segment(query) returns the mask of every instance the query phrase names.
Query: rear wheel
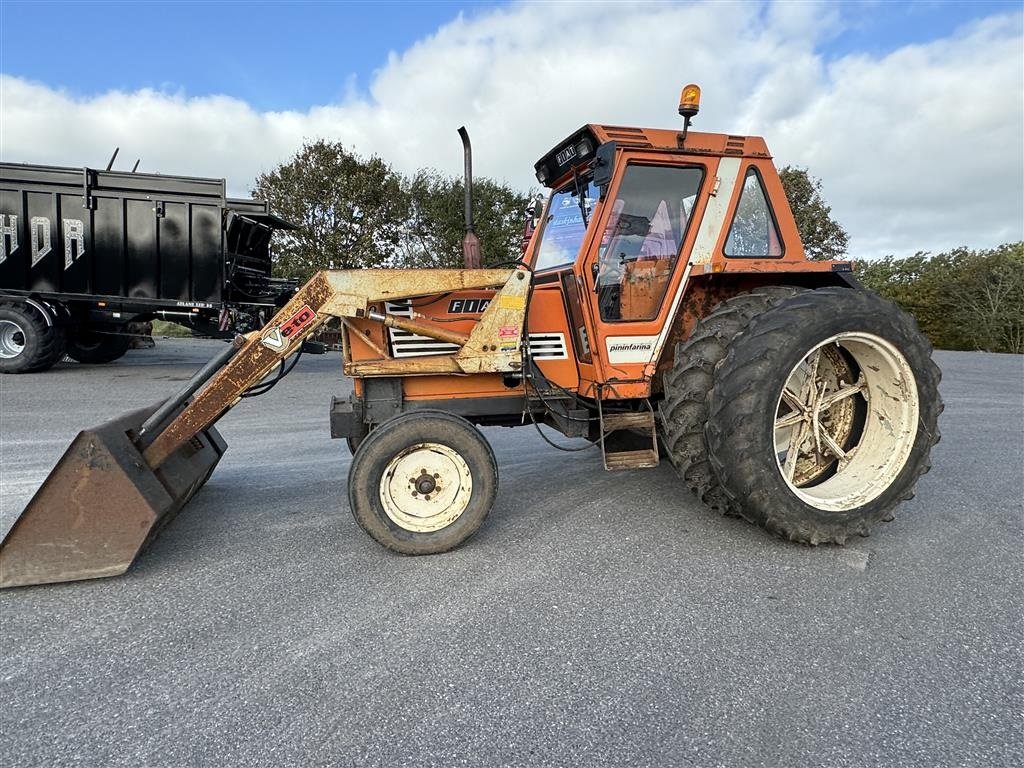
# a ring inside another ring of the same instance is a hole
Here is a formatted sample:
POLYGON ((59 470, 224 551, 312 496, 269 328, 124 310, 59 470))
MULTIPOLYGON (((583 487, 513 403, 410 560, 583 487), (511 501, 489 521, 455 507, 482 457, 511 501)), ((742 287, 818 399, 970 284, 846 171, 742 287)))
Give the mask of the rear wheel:
POLYGON ((735 506, 723 491, 710 464, 704 430, 708 415, 707 397, 712 388, 714 370, 724 359, 733 340, 746 329, 752 318, 798 293, 803 289, 787 286, 764 286, 728 299, 717 306, 697 323, 687 339, 676 346, 674 364, 664 377, 664 399, 659 407, 659 434, 663 448, 679 475, 695 495, 706 505, 725 514, 737 514, 735 506))
POLYGON ((0 302, 0 373, 27 373, 47 370, 63 357, 65 340, 63 330, 55 324, 48 325, 41 314, 26 304, 19 302, 0 302))
POLYGON ((378 426, 362 440, 353 458, 348 477, 348 496, 353 515, 362 528, 384 547, 403 554, 416 555, 440 553, 457 547, 477 531, 489 512, 496 496, 498 477, 496 461, 486 440, 473 425, 459 417, 439 411, 419 411, 401 415, 378 426))
POLYGON ((78 362, 89 364, 104 364, 119 359, 128 351, 131 341, 131 336, 127 334, 125 326, 115 325, 81 325, 73 328, 68 337, 66 354, 78 362))
POLYGON ((724 492, 745 518, 795 542, 843 544, 850 534, 866 535, 871 525, 892 518, 892 509, 903 499, 911 498, 917 479, 930 468, 930 449, 938 440, 937 418, 943 407, 937 390, 940 374, 930 357, 930 346, 910 316, 872 293, 847 289, 823 289, 798 296, 752 320, 747 332, 738 338, 715 373, 706 432, 712 464, 724 492))

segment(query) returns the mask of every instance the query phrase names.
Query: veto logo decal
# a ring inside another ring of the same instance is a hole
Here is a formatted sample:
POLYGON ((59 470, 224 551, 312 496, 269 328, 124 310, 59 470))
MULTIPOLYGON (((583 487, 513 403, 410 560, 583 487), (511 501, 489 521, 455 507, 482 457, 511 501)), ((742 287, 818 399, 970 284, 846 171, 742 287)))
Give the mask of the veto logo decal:
POLYGON ((275 351, 283 349, 290 338, 298 334, 316 320, 316 313, 306 304, 284 323, 267 332, 261 339, 263 345, 275 351))
POLYGON ((450 302, 448 308, 448 314, 480 314, 487 308, 491 301, 490 297, 480 299, 455 299, 450 302))

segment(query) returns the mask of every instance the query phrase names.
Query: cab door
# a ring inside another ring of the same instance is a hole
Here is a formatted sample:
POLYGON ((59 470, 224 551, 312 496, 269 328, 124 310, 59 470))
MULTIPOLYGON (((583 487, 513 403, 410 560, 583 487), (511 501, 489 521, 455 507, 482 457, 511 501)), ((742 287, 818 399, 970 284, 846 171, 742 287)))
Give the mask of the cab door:
POLYGON ((602 202, 599 221, 590 233, 585 255, 574 264, 575 281, 585 306, 594 361, 592 381, 581 381, 581 393, 613 399, 647 396, 657 357, 670 330, 669 324, 685 287, 689 254, 705 211, 708 191, 714 189, 718 158, 671 158, 655 153, 630 152, 615 163, 620 170, 602 202))

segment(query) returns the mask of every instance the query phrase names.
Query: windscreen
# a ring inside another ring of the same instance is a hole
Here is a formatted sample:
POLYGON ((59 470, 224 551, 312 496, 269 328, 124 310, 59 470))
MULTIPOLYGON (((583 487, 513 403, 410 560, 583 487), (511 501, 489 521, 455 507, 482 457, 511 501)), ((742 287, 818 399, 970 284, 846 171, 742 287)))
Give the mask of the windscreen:
POLYGON ((598 188, 590 181, 581 181, 580 188, 583 193, 583 205, 581 210, 580 197, 576 190, 576 185, 572 184, 553 194, 547 211, 547 215, 540 234, 541 240, 534 266, 534 270, 542 270, 573 263, 581 248, 586 230, 598 198, 598 188))

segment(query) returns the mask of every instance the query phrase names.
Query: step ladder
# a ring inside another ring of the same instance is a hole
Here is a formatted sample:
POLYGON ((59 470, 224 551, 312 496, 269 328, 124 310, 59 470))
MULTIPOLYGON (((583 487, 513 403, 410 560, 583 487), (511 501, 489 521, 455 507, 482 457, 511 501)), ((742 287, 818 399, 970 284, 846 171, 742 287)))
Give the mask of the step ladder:
POLYGON ((601 399, 597 399, 601 433, 600 441, 605 470, 616 470, 657 467, 659 463, 655 415, 649 401, 643 400, 645 409, 641 411, 615 412, 604 412, 601 399), (642 446, 631 445, 624 450, 614 448, 615 438, 610 447, 608 437, 617 432, 631 432, 631 442, 642 446))

